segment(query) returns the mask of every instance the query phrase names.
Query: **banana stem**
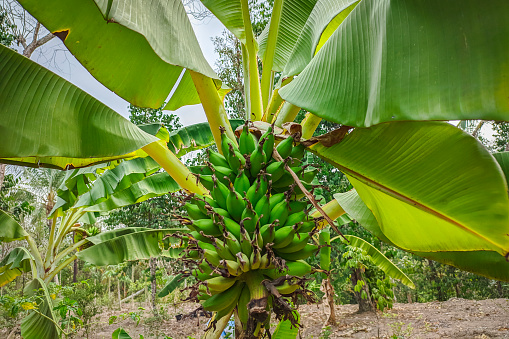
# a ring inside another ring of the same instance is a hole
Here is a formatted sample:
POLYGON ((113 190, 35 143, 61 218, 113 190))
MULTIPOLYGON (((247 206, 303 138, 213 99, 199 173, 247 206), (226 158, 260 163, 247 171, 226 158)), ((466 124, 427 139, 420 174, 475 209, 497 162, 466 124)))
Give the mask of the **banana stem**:
POLYGON ((56 229, 57 214, 55 213, 53 217, 50 232, 50 236, 46 253, 44 264, 47 265, 49 264, 52 256, 52 249, 55 237, 56 229))
POLYGON ((265 55, 262 62, 263 66, 261 81, 262 95, 263 108, 266 108, 269 100, 269 96, 272 91, 272 69, 273 65, 277 39, 281 18, 282 8, 283 4, 283 0, 275 0, 271 17, 268 37, 267 40, 267 46, 265 55))
POLYGON ((275 121, 275 125, 279 127, 280 127, 286 122, 288 122, 293 121, 299 112, 300 111, 300 107, 294 105, 288 102, 285 102, 279 112, 275 121))
POLYGON ((319 117, 309 112, 306 115, 305 119, 301 122, 302 128, 302 138, 307 139, 311 138, 320 123, 322 119, 319 117))
MULTIPOLYGON (((334 199, 329 202, 321 207, 324 212, 328 215, 331 220, 334 220, 338 218, 342 215, 346 213, 344 210, 335 199, 334 199)), ((324 218, 319 224, 318 228, 320 229, 324 228, 327 224, 327 222, 324 218)), ((319 211, 318 210, 311 214, 312 218, 317 218, 321 215, 319 211)))
POLYGON ((30 251, 34 259, 36 270, 36 274, 34 277, 34 272, 32 272, 32 276, 35 278, 36 277, 42 278, 44 274, 44 263, 42 259, 41 255, 34 240, 33 239, 29 234, 26 238, 26 240, 30 248, 30 251))
POLYGON ((245 120, 249 120, 251 113, 250 87, 249 75, 248 60, 248 53, 245 45, 241 43, 242 57, 243 74, 244 80, 244 91, 245 113, 245 120))
POLYGON ((63 262, 51 271, 49 274, 44 280, 45 283, 49 283, 53 278, 55 275, 59 273, 62 269, 66 267, 78 257, 76 255, 72 255, 72 256, 63 262))
POLYGON ((174 153, 169 150, 166 145, 159 142, 154 142, 141 148, 158 163, 177 183, 180 187, 190 192, 205 195, 209 194, 206 188, 199 182, 197 177, 176 157, 174 153))
POLYGON ((246 46, 248 57, 248 63, 249 79, 251 112, 249 116, 250 120, 256 121, 260 120, 263 114, 263 108, 261 88, 259 80, 259 76, 257 54, 258 47, 253 33, 249 9, 248 0, 241 0, 242 13, 246 35, 246 46))

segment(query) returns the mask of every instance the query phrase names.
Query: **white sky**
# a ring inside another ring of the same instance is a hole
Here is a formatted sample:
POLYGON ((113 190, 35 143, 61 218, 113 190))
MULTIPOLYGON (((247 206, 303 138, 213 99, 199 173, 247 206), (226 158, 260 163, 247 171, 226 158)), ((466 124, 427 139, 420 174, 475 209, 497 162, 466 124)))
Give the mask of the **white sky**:
MULTIPOLYGON (((35 51, 31 58, 34 61, 39 63, 93 96, 125 117, 128 118, 128 102, 124 100, 105 87, 94 78, 88 72, 69 52, 65 52, 66 48, 59 38, 54 38, 48 43, 35 51)), ((211 38, 222 34, 224 27, 220 21, 211 16, 201 21, 196 20, 192 17, 190 17, 192 23, 199 42, 205 57, 212 67, 215 69, 215 61, 218 55, 214 52, 214 48, 211 38)), ((184 126, 192 124, 206 121, 206 117, 201 105, 194 105, 182 107, 174 113, 180 117, 181 122, 184 126)))

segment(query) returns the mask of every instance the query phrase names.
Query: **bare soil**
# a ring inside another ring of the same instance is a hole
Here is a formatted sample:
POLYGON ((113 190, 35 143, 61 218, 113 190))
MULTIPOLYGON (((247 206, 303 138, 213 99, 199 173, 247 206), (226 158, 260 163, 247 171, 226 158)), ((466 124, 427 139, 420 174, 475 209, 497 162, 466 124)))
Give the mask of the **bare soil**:
MULTIPOLYGON (((305 305, 298 307, 304 323, 301 332, 301 338, 418 338, 422 339, 433 338, 509 338, 509 299, 495 299, 478 301, 453 298, 445 302, 437 302, 404 304, 396 303, 392 310, 384 312, 357 314, 358 305, 337 305, 335 309, 338 322, 337 326, 324 327, 326 316, 321 305, 305 305)), ((174 339, 200 338, 206 326, 208 319, 204 317, 186 319, 179 321, 175 320, 175 315, 191 312, 196 308, 196 304, 185 303, 168 309, 169 320, 163 321, 142 321, 138 327, 132 320, 126 320, 121 324, 133 338, 139 338, 139 334, 143 334, 145 338, 152 337, 158 332, 162 339, 162 333, 174 339)), ((120 324, 115 324, 108 326, 96 326, 93 338, 111 338, 111 334, 120 324)), ((108 317, 120 311, 102 313, 102 317, 107 322, 108 317)), ((151 315, 149 311, 145 311, 145 318, 151 315)))

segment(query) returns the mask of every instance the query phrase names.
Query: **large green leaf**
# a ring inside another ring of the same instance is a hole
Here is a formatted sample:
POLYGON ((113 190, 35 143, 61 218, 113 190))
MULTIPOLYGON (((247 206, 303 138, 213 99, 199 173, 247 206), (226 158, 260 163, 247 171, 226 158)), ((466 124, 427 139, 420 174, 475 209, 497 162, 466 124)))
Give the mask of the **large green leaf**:
POLYGON ((83 167, 116 159, 135 157, 138 149, 158 139, 149 135, 103 104, 73 85, 37 64, 4 46, 0 46, 0 134, 3 140, 10 141, 0 143, 0 162, 36 167, 40 166, 64 169, 83 167))
POLYGON ((355 7, 359 1, 355 0, 340 0, 326 1, 321 0, 317 1, 304 26, 294 46, 290 56, 284 68, 283 72, 284 76, 290 76, 299 74, 309 63, 314 56, 319 43, 330 38, 332 32, 339 26, 355 7))
MULTIPOLYGON (((272 336, 273 339, 292 339, 296 338, 299 333, 299 327, 297 326, 292 326, 290 320, 285 320, 279 322, 272 336)), ((300 321, 300 315, 297 311, 293 311, 298 321, 300 321)))
MULTIPOLYGON (((180 157, 190 152, 208 147, 215 144, 211 129, 209 124, 205 122, 191 125, 180 129, 171 133, 169 139, 168 148, 178 156, 180 157)), ((238 119, 233 119, 229 121, 233 130, 242 125, 245 121, 238 119)))
POLYGON ((30 262, 33 258, 29 251, 23 247, 19 247, 13 249, 0 263, 0 287, 3 286, 12 281, 18 276, 25 272, 31 272, 31 266, 30 262))
POLYGON ((443 251, 491 250, 506 255, 509 250, 509 202, 505 180, 498 164, 476 139, 447 123, 433 122, 397 122, 381 124, 367 129, 356 129, 338 144, 328 148, 318 144, 310 149, 346 174, 362 199, 373 213, 386 237, 395 244, 406 250, 427 252, 443 251))
POLYGON ((180 0, 157 0, 148 2, 127 0, 49 0, 42 3, 37 0, 21 0, 21 4, 48 29, 59 36, 71 52, 93 76, 107 87, 136 106, 158 108, 162 105, 179 77, 184 67, 217 79, 216 74, 205 60, 184 8, 180 0))
POLYGON ((99 234, 92 237, 88 237, 87 240, 91 242, 93 244, 97 244, 116 238, 124 235, 129 234, 135 233, 143 231, 147 231, 151 230, 150 228, 138 227, 126 227, 124 228, 116 229, 109 231, 99 233, 99 234))
POLYGON ((182 284, 183 280, 183 276, 182 274, 178 274, 170 278, 169 280, 165 287, 158 293, 158 297, 164 297, 171 293, 178 287, 182 284))
POLYGON ((373 263, 390 277, 394 279, 400 280, 403 284, 415 290, 415 285, 410 278, 409 278, 395 265, 376 248, 372 245, 361 238, 351 235, 343 235, 349 241, 347 244, 354 247, 360 248, 365 251, 367 255, 369 255, 373 263))
MULTIPOLYGON (((281 72, 286 76, 297 74, 306 66, 315 54, 315 50, 319 42, 323 32, 330 22, 342 12, 350 6, 355 3, 355 0, 295 0, 291 1, 284 1, 282 11, 275 52, 273 70, 281 72)), ((258 38, 260 47, 259 53, 262 59, 266 52, 269 29, 269 24, 258 38)), ((336 27, 340 24, 339 19, 335 21, 336 27)), ((351 8, 345 12, 350 12, 351 8)))
POLYGON ((169 193, 179 191, 180 187, 169 174, 165 172, 160 172, 147 177, 143 180, 137 182, 125 189, 114 193, 108 196, 108 198, 95 205, 86 207, 86 211, 102 212, 111 211, 118 208, 130 205, 169 193))
POLYGON ((509 152, 500 152, 498 153, 494 153, 492 154, 497 161, 505 175, 506 181, 509 187, 509 152))
POLYGON ((22 320, 21 327, 21 334, 24 339, 56 339, 60 338, 60 331, 54 323, 58 320, 53 311, 52 300, 46 285, 39 277, 33 280, 26 286, 24 291, 27 296, 40 295, 40 301, 38 304, 38 311, 44 315, 42 315, 33 310, 22 320))
MULTIPOLYGON (((172 243, 179 243, 178 239, 170 237, 163 241, 164 237, 174 233, 174 230, 166 230, 145 230, 126 234, 106 240, 103 240, 99 243, 79 252, 77 256, 83 260, 99 266, 106 265, 115 265, 127 261, 143 259, 148 259, 152 257, 156 257, 160 255, 163 249, 165 249, 172 243)), ((89 240, 94 242, 93 236, 89 240)))
MULTIPOLYGON (((493 251, 452 251, 448 252, 411 252, 417 255, 459 268, 463 270, 487 277, 487 278, 500 280, 509 281, 509 263, 505 257, 493 251)), ((383 241, 393 246, 398 247, 385 237, 374 215, 360 198, 354 188, 350 192, 335 194, 334 197, 346 212, 361 225, 383 241)))
POLYGON ((2 210, 0 210, 0 241, 5 242, 10 242, 16 240, 21 240, 25 239, 28 235, 22 227, 12 217, 2 210))
POLYGON ((383 122, 404 120, 509 119, 509 79, 506 75, 509 69, 507 58, 509 52, 509 2, 502 0, 483 2, 475 0, 455 0, 445 1, 363 0, 339 27, 298 78, 280 90, 279 94, 286 100, 327 120, 351 126, 369 126, 383 122))
POLYGON ((201 0, 202 3, 223 23, 225 27, 235 35, 241 42, 246 43, 246 35, 244 27, 244 23, 242 13, 242 8, 240 0, 201 0))

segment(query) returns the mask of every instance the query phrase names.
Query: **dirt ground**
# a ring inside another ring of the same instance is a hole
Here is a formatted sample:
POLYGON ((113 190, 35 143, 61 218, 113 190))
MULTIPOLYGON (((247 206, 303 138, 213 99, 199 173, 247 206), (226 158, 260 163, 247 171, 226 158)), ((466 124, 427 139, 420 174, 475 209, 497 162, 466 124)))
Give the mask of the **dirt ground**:
MULTIPOLYGON (((384 312, 356 314, 357 305, 337 305, 335 309, 338 322, 338 326, 323 327, 326 318, 321 305, 306 305, 298 307, 304 323, 301 333, 302 338, 446 338, 509 338, 509 299, 497 299, 476 301, 454 298, 444 302, 419 303, 405 304, 394 304, 394 309, 384 312)), ((180 339, 199 338, 206 326, 208 318, 202 317, 178 321, 173 317, 177 314, 189 312, 196 308, 196 304, 184 304, 167 309, 171 319, 167 321, 142 322, 138 327, 132 320, 126 320, 120 324, 129 332, 133 339, 142 334, 147 338, 154 338, 157 332, 161 339, 163 333, 174 339, 180 339)), ((96 326, 93 338, 102 339, 111 338, 111 333, 120 325, 115 324, 108 326, 96 326)), ((119 313, 117 312, 105 312, 101 318, 107 318, 111 315, 119 313)))

